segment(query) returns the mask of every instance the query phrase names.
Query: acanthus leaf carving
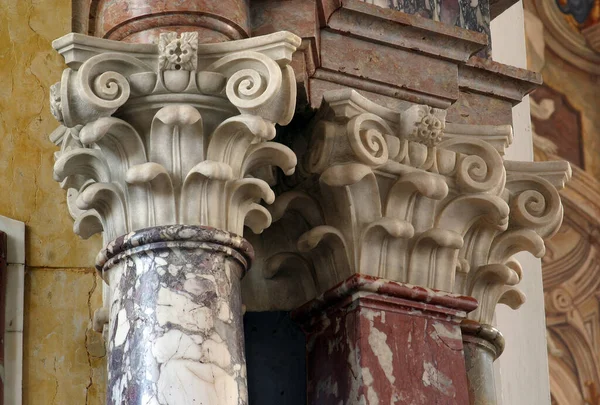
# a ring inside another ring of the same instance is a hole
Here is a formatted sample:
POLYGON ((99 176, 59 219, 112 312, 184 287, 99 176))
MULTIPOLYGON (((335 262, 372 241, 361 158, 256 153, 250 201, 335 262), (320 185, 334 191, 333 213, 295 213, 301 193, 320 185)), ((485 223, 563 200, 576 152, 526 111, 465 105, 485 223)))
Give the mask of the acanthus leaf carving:
MULTIPOLYGON (((501 303, 517 309, 526 298, 517 287, 524 274, 514 255, 525 250, 538 257, 544 254, 544 239, 556 231, 563 216, 558 191, 570 177, 569 165, 562 162, 546 165, 530 162, 513 162, 503 159, 504 149, 512 141, 512 129, 506 126, 446 125, 444 112, 425 106, 413 106, 400 114, 376 105, 353 91, 325 92, 323 104, 312 125, 311 141, 304 162, 318 181, 314 186, 300 185, 293 196, 316 204, 323 215, 318 217, 300 211, 309 229, 301 236, 296 250, 289 251, 314 267, 317 293, 322 293, 353 274, 359 273, 474 297, 480 302, 480 308, 469 315, 470 319, 486 324, 492 323, 496 305, 501 303)), ((289 192, 280 197, 282 207, 290 206, 289 192)), ((283 208, 277 214, 277 221, 287 217, 283 208)))
POLYGON ((52 138, 62 149, 56 154, 55 177, 69 192, 68 206, 74 219, 76 232, 85 237, 103 230, 105 241, 147 227, 176 224, 212 226, 242 235, 244 225, 259 233, 271 224, 271 214, 260 202, 271 204, 275 195, 266 182, 252 175, 278 166, 285 174, 293 174, 296 164, 295 154, 284 145, 272 142, 275 135, 275 124, 289 123, 295 104, 295 80, 289 65, 292 53, 300 43, 300 39, 290 33, 279 33, 228 44, 198 45, 198 33, 163 33, 157 46, 128 44, 131 52, 115 52, 107 41, 79 36, 69 36, 56 41, 55 46, 69 59, 61 82, 51 89, 52 112, 66 127, 55 132, 52 138))

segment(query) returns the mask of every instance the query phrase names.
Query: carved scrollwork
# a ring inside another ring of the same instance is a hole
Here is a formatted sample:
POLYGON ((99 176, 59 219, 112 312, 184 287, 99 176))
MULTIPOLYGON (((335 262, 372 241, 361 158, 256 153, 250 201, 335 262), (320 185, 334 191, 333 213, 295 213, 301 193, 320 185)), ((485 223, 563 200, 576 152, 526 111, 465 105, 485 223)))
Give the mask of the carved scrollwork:
MULTIPOLYGON (((51 92, 53 111, 69 129, 59 129, 52 138, 62 149, 56 154, 55 179, 68 189, 68 207, 75 220, 75 231, 84 238, 103 230, 105 241, 141 228, 172 224, 206 225, 241 234, 245 225, 258 234, 271 224, 271 213, 259 203, 272 203, 275 195, 266 182, 251 175, 263 168, 280 167, 284 173, 293 174, 297 159, 288 147, 270 141, 275 137, 275 123, 288 122, 295 103, 295 85, 288 66, 297 38, 285 35, 286 46, 278 45, 281 35, 255 39, 262 46, 272 41, 271 47, 284 49, 274 61, 268 52, 252 51, 252 40, 248 40, 246 49, 229 51, 230 45, 204 45, 200 54, 196 33, 162 35, 158 52, 151 57, 157 61, 158 71, 144 58, 113 52, 101 51, 66 69, 62 80, 51 92), (205 68, 196 74, 196 70, 201 64, 205 68), (119 109, 119 118, 111 116, 119 109)), ((106 43, 98 42, 95 49, 101 48, 106 43)))
POLYGON ((488 143, 479 139, 465 138, 456 137, 443 141, 438 147, 441 149, 457 153, 456 163, 453 169, 454 173, 454 177, 461 191, 468 193, 486 192, 499 195, 505 184, 506 174, 502 158, 495 148, 488 143))
POLYGON ((149 73, 155 77, 152 67, 132 56, 108 52, 88 58, 76 71, 68 67, 63 73, 61 82, 54 85, 51 97, 51 103, 54 107, 55 116, 68 127, 85 124, 99 118, 110 116, 129 99, 132 89, 131 83, 127 78, 136 74, 149 73), (56 101, 60 99, 60 105, 56 101))
POLYGON ((558 190, 570 176, 568 165, 541 166, 536 163, 516 163, 503 160, 504 149, 512 138, 512 130, 506 127, 451 125, 451 136, 444 137, 444 112, 425 106, 414 106, 398 114, 379 106, 350 91, 324 93, 324 103, 311 126, 312 136, 306 161, 308 168, 318 179, 318 186, 303 189, 323 214, 321 222, 312 219, 310 229, 301 236, 295 253, 301 254, 306 263, 311 263, 317 276, 317 291, 322 293, 352 274, 359 273, 475 297, 480 302, 480 308, 469 315, 470 319, 486 324, 492 323, 496 305, 502 303, 516 309, 524 302, 525 297, 517 287, 524 274, 512 255, 526 250, 539 258, 545 252, 543 239, 553 232, 560 222, 562 210, 558 190))
POLYGON ((391 136, 392 131, 386 123, 380 118, 372 114, 362 114, 352 118, 348 123, 346 130, 351 148, 355 154, 363 163, 375 166, 383 165, 388 159, 388 154, 387 143, 385 139, 385 135, 391 136))
POLYGON ((225 92, 229 101, 238 108, 241 113, 260 116, 272 122, 286 125, 292 120, 296 97, 296 90, 293 69, 289 66, 282 67, 272 59, 258 52, 243 51, 225 56, 215 62, 206 68, 206 72, 215 72, 224 76, 226 80, 225 92))
POLYGON ((508 182, 507 187, 511 192, 511 214, 512 218, 516 223, 525 228, 535 229, 542 237, 549 237, 557 231, 562 221, 563 210, 558 192, 554 186, 548 181, 540 177, 536 177, 525 175, 511 175, 508 182))

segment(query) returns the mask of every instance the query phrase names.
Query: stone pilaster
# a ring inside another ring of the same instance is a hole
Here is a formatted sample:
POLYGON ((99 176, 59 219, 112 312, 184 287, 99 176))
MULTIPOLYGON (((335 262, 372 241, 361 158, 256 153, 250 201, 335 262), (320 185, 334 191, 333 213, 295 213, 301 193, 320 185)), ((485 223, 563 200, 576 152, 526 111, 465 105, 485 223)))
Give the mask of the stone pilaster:
POLYGON ((102 231, 106 248, 98 255, 97 269, 111 288, 105 296, 105 308, 97 313, 96 329, 101 329, 102 319, 108 320, 108 404, 244 405, 248 402, 243 337, 240 283, 252 260, 252 247, 241 236, 246 225, 258 234, 271 224, 271 214, 260 202, 273 203, 274 194, 270 187, 276 167, 288 174, 294 173, 297 158, 289 148, 274 142, 276 124, 285 125, 291 120, 296 100, 294 76, 289 64, 300 39, 286 32, 221 44, 199 44, 197 32, 161 33, 156 44, 131 44, 71 34, 54 41, 54 47, 64 56, 68 66, 59 82, 51 88, 51 112, 63 124, 50 137, 61 149, 55 156, 54 177, 67 191, 67 206, 75 221, 73 230, 83 238, 102 231))
MULTIPOLYGON (((299 295, 319 300, 318 296, 357 274, 413 285, 426 289, 475 298, 480 305, 466 316, 477 328, 489 330, 498 302, 518 309, 526 297, 516 288, 524 273, 513 255, 526 250, 540 258, 544 253, 544 239, 560 227, 563 211, 558 192, 571 175, 567 162, 536 163, 507 161, 503 158, 504 150, 513 139, 511 126, 492 126, 445 123, 445 110, 418 104, 397 112, 375 104, 353 91, 333 91, 324 95, 324 102, 312 126, 308 151, 304 159, 307 176, 295 189, 281 195, 271 210, 283 219, 288 213, 305 217, 306 230, 299 238, 295 249, 273 252, 266 262, 266 278, 275 279, 279 271, 295 268, 303 281, 296 286, 299 295)), ((488 382, 493 380, 490 355, 470 346, 466 352, 468 365, 481 364, 480 373, 469 373, 488 382)), ((458 404, 467 391, 445 400, 458 404)), ((478 334, 476 345, 489 336, 478 334)), ((466 372, 464 363, 454 365, 462 372, 466 372)), ((469 338, 464 342, 469 346, 476 340, 469 338)), ((472 403, 481 404, 481 399, 472 399, 472 403)), ((368 341, 367 333, 359 338, 368 341)), ((485 391, 487 398, 496 397, 485 391)))

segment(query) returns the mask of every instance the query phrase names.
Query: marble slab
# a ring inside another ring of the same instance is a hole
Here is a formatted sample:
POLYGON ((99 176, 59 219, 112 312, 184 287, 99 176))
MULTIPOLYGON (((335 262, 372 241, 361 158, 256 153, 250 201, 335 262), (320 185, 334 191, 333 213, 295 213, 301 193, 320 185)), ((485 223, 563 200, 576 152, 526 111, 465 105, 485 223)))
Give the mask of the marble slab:
POLYGON ((385 7, 409 14, 416 15, 455 26, 489 34, 490 20, 490 9, 489 0, 381 0, 362 0, 368 3, 373 4, 381 7, 385 7))

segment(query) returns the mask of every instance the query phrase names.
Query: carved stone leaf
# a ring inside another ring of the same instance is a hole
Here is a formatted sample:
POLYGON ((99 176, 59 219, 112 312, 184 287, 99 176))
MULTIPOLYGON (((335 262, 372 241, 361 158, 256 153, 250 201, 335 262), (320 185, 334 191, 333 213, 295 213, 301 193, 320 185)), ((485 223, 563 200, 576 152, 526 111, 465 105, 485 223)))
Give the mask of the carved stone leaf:
POLYGON ((296 156, 285 146, 271 142, 275 135, 275 123, 288 123, 295 106, 295 80, 290 65, 292 54, 301 41, 288 32, 245 40, 241 43, 198 45, 198 32, 185 33, 163 33, 156 48, 130 44, 131 52, 124 52, 122 44, 115 46, 104 40, 77 36, 68 36, 56 42, 66 54, 69 49, 85 50, 72 55, 77 61, 66 68, 61 82, 51 89, 52 112, 68 129, 59 130, 52 138, 62 147, 55 164, 55 179, 70 190, 69 208, 76 221, 75 231, 86 237, 103 230, 105 242, 124 234, 144 228, 172 224, 207 225, 242 235, 245 225, 259 234, 271 224, 271 214, 260 203, 273 203, 274 195, 266 181, 250 176, 265 168, 280 167, 287 175, 295 171, 296 156), (157 62, 153 68, 148 60, 157 62))
POLYGON ((302 215, 312 228, 300 237, 297 254, 313 266, 318 292, 322 293, 354 274, 359 273, 475 297, 480 303, 480 308, 470 314, 468 318, 484 323, 491 323, 498 302, 517 308, 526 299, 516 287, 523 275, 512 255, 526 250, 539 257, 544 253, 543 239, 556 230, 562 216, 562 205, 557 191, 570 176, 569 167, 559 164, 550 166, 531 162, 508 162, 503 159, 504 149, 512 139, 512 129, 506 126, 449 125, 449 136, 445 135, 444 112, 425 106, 415 106, 398 113, 376 105, 354 91, 325 92, 323 104, 311 126, 312 136, 306 159, 308 168, 318 179, 318 189, 309 185, 298 186, 295 196, 305 195, 311 209, 324 213, 317 218, 306 210, 298 210, 289 203, 290 195, 282 195, 275 219, 287 218, 285 208, 302 215))

